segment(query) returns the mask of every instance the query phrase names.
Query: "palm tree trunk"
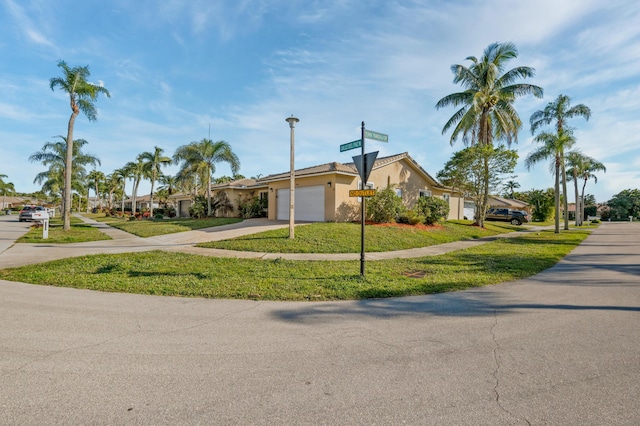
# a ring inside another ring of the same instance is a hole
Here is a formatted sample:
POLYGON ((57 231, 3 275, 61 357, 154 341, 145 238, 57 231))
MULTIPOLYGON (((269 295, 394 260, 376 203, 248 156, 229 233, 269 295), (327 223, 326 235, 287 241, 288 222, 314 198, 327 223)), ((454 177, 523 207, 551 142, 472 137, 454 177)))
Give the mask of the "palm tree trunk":
POLYGON ((584 181, 582 188, 581 197, 581 220, 583 220, 584 216, 584 193, 588 178, 585 178, 584 181))
POLYGON ((562 155, 561 169, 562 173, 563 197, 564 195, 564 230, 569 230, 568 204, 568 199, 566 179, 566 173, 564 155, 562 155))
POLYGON ((148 217, 152 218, 153 216, 153 195, 155 179, 155 169, 152 173, 151 182, 150 201, 150 216, 148 217))
POLYGON ((71 107, 73 112, 70 117, 68 125, 67 139, 66 144, 67 148, 65 164, 65 177, 64 200, 63 223, 63 230, 66 231, 70 230, 71 199, 71 191, 73 167, 73 134, 75 118, 79 113, 79 109, 72 100, 71 107))
POLYGON ((137 205, 137 191, 139 184, 140 181, 141 180, 137 179, 134 181, 134 185, 132 191, 132 213, 134 217, 135 217, 137 205))
POLYGON ((479 211, 477 215, 476 222, 479 227, 484 227, 484 221, 487 209, 489 190, 489 182, 490 178, 489 173, 489 160, 485 155, 483 158, 483 164, 484 168, 482 177, 484 186, 482 199, 479 211))
POLYGON ((581 211, 580 204, 581 206, 579 195, 578 184, 577 180, 577 176, 574 172, 573 181, 574 179, 575 195, 575 222, 576 226, 581 226, 582 224, 582 217, 580 213, 581 211))
POLYGON ((121 205, 123 217, 124 215, 125 207, 126 189, 126 178, 124 178, 123 181, 123 188, 122 201, 121 205))
POLYGON ((555 166, 555 225, 555 233, 560 233, 560 168, 559 161, 557 158, 555 166))
POLYGON ((208 207, 207 212, 207 216, 210 217, 212 213, 211 210, 211 169, 209 166, 207 169, 208 178, 207 185, 207 203, 208 207))

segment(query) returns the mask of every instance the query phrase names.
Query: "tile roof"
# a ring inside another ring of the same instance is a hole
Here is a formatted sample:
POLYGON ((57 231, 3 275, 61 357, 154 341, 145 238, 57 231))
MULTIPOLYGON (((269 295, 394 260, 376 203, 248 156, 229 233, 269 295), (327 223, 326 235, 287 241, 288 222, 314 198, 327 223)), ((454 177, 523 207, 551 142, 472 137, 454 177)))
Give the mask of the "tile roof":
MULTIPOLYGON (((529 205, 529 204, 523 201, 515 199, 510 199, 498 196, 490 195, 489 198, 493 200, 493 201, 505 206, 514 207, 525 207, 529 205)), ((491 204, 491 200, 490 203, 488 204, 491 204)))
MULTIPOLYGON (((357 175, 357 171, 353 165, 338 163, 340 162, 332 162, 295 170, 295 176, 305 176, 317 174, 323 174, 336 172, 339 173, 357 175)), ((289 171, 270 175, 258 179, 265 182, 284 179, 289 177, 290 173, 289 171)))

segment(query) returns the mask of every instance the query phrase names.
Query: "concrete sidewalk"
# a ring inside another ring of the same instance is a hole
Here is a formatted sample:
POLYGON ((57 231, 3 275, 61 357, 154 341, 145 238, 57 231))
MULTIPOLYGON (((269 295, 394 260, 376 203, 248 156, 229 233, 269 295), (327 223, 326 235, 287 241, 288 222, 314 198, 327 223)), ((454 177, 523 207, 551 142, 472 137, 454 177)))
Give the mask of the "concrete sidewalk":
MULTIPOLYGON (((197 243, 222 240, 288 227, 288 222, 272 221, 265 219, 250 219, 234 224, 145 238, 138 237, 81 215, 74 215, 87 223, 95 227, 112 238, 111 240, 66 244, 47 244, 46 242, 33 244, 12 244, 15 240, 28 231, 29 225, 10 220, 11 216, 0 217, 0 269, 40 263, 48 261, 93 254, 107 254, 161 250, 217 257, 261 259, 276 259, 318 261, 358 260, 361 253, 284 253, 250 252, 194 247, 197 243)), ((521 231, 473 240, 455 242, 419 248, 386 252, 371 252, 365 254, 365 258, 372 261, 399 258, 412 258, 438 255, 483 244, 501 238, 511 238, 519 236, 524 232, 534 232, 544 228, 541 227, 528 227, 521 231)))

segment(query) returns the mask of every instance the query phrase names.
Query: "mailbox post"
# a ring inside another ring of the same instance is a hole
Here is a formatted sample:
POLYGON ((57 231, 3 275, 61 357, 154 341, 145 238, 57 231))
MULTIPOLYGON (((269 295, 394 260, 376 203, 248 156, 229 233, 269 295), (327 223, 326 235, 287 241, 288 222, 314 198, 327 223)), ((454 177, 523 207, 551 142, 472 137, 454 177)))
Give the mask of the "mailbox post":
POLYGON ((42 224, 43 228, 43 239, 48 239, 49 227, 49 215, 47 211, 37 211, 39 212, 34 212, 32 215, 32 220, 36 221, 42 224))

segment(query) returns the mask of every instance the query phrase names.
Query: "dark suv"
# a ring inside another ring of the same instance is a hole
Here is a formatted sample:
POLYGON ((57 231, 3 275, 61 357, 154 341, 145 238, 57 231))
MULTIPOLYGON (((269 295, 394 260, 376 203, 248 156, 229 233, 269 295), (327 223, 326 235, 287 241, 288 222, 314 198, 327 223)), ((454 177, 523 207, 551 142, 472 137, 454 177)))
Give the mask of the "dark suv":
POLYGON ((504 221, 509 222, 514 225, 520 225, 529 222, 528 218, 528 214, 526 211, 516 210, 505 208, 492 208, 488 210, 486 215, 485 220, 492 221, 504 221))
POLYGON ((27 221, 31 221, 32 219, 32 214, 36 212, 44 211, 46 210, 44 207, 40 206, 26 205, 20 210, 19 215, 19 220, 20 222, 27 221))

